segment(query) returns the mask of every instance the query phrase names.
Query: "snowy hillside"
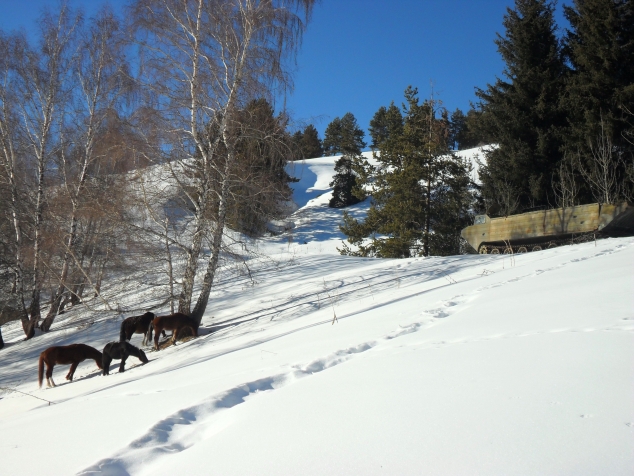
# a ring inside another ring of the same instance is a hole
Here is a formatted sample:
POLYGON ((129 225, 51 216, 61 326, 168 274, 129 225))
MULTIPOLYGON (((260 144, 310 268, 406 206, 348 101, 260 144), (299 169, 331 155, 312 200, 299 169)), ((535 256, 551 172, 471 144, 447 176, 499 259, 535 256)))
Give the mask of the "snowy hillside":
MULTIPOLYGON (((117 337, 121 316, 78 309, 59 317, 51 332, 26 342, 17 322, 1 328, 7 345, 0 353, 0 386, 7 389, 0 394, 0 474, 213 475, 439 475, 634 474, 634 237, 599 241, 515 256, 483 255, 386 260, 345 257, 335 251, 343 238, 337 227, 342 212, 327 208, 334 158, 319 158, 295 164, 295 197, 299 207, 288 222, 288 232, 261 242, 258 247, 268 257, 252 262, 252 278, 225 271, 213 292, 198 338, 148 355, 150 362, 144 365, 131 356, 124 374, 113 363, 110 376, 102 376, 92 360, 81 363, 71 384, 63 379, 69 366, 55 367, 56 389, 37 389, 37 357, 48 346, 82 342, 100 348, 117 337)), ((121 286, 122 298, 143 308, 144 290, 121 286)), ((361 217, 368 203, 349 209, 361 217)), ((135 334, 131 342, 140 347, 142 336, 135 334)))

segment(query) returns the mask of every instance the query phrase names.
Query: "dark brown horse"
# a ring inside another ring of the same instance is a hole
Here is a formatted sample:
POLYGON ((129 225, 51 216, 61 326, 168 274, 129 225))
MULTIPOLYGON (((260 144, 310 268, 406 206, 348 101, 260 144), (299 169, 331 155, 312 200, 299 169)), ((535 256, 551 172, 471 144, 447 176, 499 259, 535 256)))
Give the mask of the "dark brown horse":
MULTIPOLYGON (((120 342, 129 341, 134 333, 144 334, 142 345, 150 344, 152 337, 152 329, 151 324, 155 316, 152 312, 146 312, 145 314, 138 316, 132 316, 127 318, 122 321, 120 329, 120 342)), ((163 337, 167 337, 164 331, 163 332, 163 337)))
POLYGON ((70 369, 66 377, 67 380, 72 381, 74 373, 79 363, 86 359, 93 359, 99 368, 102 369, 102 353, 93 347, 83 344, 73 344, 66 346, 58 346, 50 347, 41 353, 39 359, 38 381, 40 388, 42 384, 44 371, 44 363, 47 367, 46 373, 47 387, 55 386, 52 376, 53 369, 56 364, 71 365, 70 369))
POLYGON ((130 355, 137 357, 144 364, 148 362, 148 359, 143 351, 127 342, 110 342, 103 349, 102 365, 103 367, 102 372, 104 376, 109 374, 109 368, 113 359, 121 360, 119 368, 119 372, 124 372, 125 368, 125 362, 130 355))
POLYGON ((196 338, 198 335, 198 324, 191 318, 181 313, 176 313, 171 315, 155 317, 152 322, 152 326, 154 329, 155 334, 154 339, 155 349, 159 351, 159 346, 158 344, 160 331, 168 330, 172 330, 172 336, 171 341, 175 346, 176 339, 180 331, 186 328, 190 328, 196 338))

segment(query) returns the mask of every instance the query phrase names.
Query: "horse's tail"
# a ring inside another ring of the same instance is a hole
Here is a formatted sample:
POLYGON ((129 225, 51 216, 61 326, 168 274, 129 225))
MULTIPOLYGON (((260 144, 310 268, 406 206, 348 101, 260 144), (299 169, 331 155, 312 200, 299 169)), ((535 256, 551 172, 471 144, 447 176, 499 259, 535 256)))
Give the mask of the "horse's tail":
POLYGON ((124 320, 121 324, 120 329, 120 342, 124 342, 127 340, 126 337, 126 331, 125 327, 126 322, 124 320))
POLYGON ((41 388, 43 380, 44 368, 44 358, 43 353, 42 353, 39 358, 38 371, 38 383, 40 388, 41 388))
POLYGON ((92 358, 96 361, 95 362, 99 369, 103 369, 103 353, 95 349, 95 353, 92 358))

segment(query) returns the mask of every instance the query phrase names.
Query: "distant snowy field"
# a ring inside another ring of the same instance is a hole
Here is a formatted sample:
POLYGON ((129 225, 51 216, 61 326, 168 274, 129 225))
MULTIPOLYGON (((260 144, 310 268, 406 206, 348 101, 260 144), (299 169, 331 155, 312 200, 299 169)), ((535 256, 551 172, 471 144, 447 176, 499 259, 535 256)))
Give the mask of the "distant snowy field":
MULTIPOLYGON (((33 395, 4 391, 0 396, 0 475, 62 474, 145 475, 182 474, 193 475, 633 475, 634 467, 634 238, 612 239, 515 256, 478 255, 390 260, 352 258, 339 255, 341 211, 327 208, 334 158, 319 158, 295 164, 297 210, 288 222, 289 232, 259 242, 260 251, 269 256, 253 263, 253 278, 225 273, 212 294, 199 338, 148 355, 150 362, 143 366, 132 356, 123 375, 114 364, 110 375, 102 378, 93 361, 81 363, 71 384, 63 380, 69 366, 56 366, 57 389, 37 389, 37 357, 47 346, 83 342, 101 349, 108 341, 116 340, 121 317, 77 309, 59 317, 50 333, 26 342, 17 322, 1 328, 7 345, 0 353, 0 385, 33 395)), ((121 300, 144 302, 144 289, 121 288, 121 300)), ((362 217, 368 202, 350 208, 352 213, 362 217)), ((132 343, 140 346, 142 336, 134 335, 132 343)))

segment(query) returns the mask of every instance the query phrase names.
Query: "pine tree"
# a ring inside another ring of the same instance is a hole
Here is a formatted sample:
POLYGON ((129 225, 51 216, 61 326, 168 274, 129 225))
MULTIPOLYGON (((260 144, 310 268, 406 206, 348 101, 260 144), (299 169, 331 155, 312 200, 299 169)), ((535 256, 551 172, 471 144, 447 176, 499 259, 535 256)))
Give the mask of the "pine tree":
POLYGON ((365 198, 360 183, 357 179, 358 174, 355 170, 363 160, 360 150, 365 147, 363 130, 359 128, 356 119, 352 113, 348 112, 341 118, 335 118, 326 128, 323 146, 326 153, 335 154, 340 153, 344 154, 335 163, 335 174, 330 185, 333 189, 333 196, 329 203, 329 207, 340 208, 355 204, 365 198))
POLYGON ((565 37, 565 54, 573 69, 568 79, 564 103, 568 117, 568 130, 565 153, 576 158, 576 164, 586 182, 581 201, 615 201, 627 198, 630 181, 627 174, 628 163, 632 164, 634 156, 634 145, 627 137, 629 113, 634 112, 634 3, 630 0, 575 0, 572 6, 564 6, 564 13, 571 26, 565 37), (615 177, 613 189, 598 190, 593 183, 606 167, 615 177), (606 150, 606 154, 598 154, 599 149, 606 150), (597 161, 606 162, 599 167, 597 161))
POLYGON ((464 147, 465 137, 468 131, 467 128, 466 115, 458 108, 451 114, 450 121, 450 135, 449 142, 451 149, 458 150, 464 147))
POLYGON ((337 117, 326 127, 323 143, 323 148, 325 153, 333 155, 342 154, 351 156, 360 154, 362 150, 366 145, 363 139, 365 134, 362 129, 358 126, 356 119, 352 113, 348 112, 341 118, 337 117))
POLYGON ((436 117, 439 102, 432 100, 419 104, 416 89, 410 87, 405 91, 406 103, 403 107, 403 115, 397 108, 380 109, 376 116, 376 125, 389 123, 389 127, 375 127, 373 136, 379 152, 375 157, 379 164, 371 186, 372 203, 365 220, 359 221, 344 212, 344 222, 340 229, 348 236, 348 243, 357 246, 355 251, 345 243, 340 253, 361 256, 393 257, 426 256, 433 254, 453 254, 459 252, 459 232, 469 221, 470 196, 469 188, 470 182, 466 165, 454 156, 448 147, 449 125, 446 119, 436 117), (390 111, 390 121, 385 121, 388 111, 390 111))
POLYGON ((380 143, 387 139, 391 135, 397 135, 402 132, 403 122, 402 116, 398 107, 392 102, 388 108, 381 106, 370 121, 369 131, 372 139, 371 147, 374 149, 378 148, 380 143))
POLYGON ((561 157, 561 140, 564 118, 559 104, 563 89, 565 68, 559 44, 555 34, 556 28, 553 16, 554 2, 546 0, 515 0, 515 9, 508 9, 504 19, 505 36, 498 35, 496 42, 499 51, 506 64, 504 72, 505 80, 499 79, 485 90, 477 89, 476 93, 481 101, 483 129, 498 146, 487 155, 487 167, 481 171, 484 195, 490 214, 504 215, 532 207, 548 205, 553 202, 551 180, 552 174, 561 157))
POLYGON ((323 156, 323 151, 322 144, 317 130, 311 123, 305 127, 303 131, 297 131, 293 136, 293 140, 297 149, 298 149, 302 159, 307 159, 321 157, 323 156))
POLYGON ((449 142, 451 147, 455 150, 462 150, 471 148, 488 143, 486 136, 481 130, 481 119, 482 113, 471 107, 466 115, 458 108, 450 115, 450 133, 449 142))
POLYGON ((253 237, 262 235, 266 230, 267 223, 271 220, 282 218, 286 214, 284 202, 291 198, 292 193, 289 184, 293 180, 284 169, 290 157, 291 138, 286 129, 287 121, 285 116, 275 114, 271 105, 264 98, 251 101, 239 114, 241 128, 236 149, 237 154, 234 174, 244 178, 232 184, 227 216, 227 224, 233 229, 253 237))

